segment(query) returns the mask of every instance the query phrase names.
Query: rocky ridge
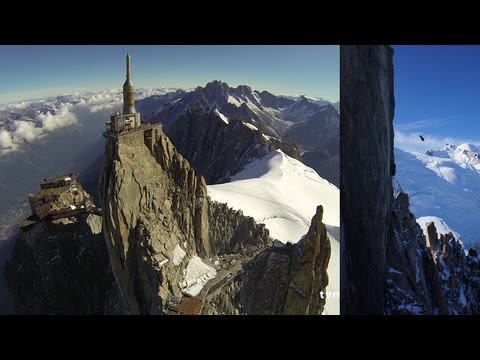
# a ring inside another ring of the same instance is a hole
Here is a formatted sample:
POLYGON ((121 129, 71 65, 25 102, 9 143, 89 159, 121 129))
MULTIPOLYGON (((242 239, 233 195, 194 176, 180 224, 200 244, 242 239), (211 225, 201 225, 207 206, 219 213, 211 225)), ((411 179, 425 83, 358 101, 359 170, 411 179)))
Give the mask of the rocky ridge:
POLYGON ((330 241, 327 235, 325 226, 322 222, 323 209, 320 205, 312 220, 311 226, 307 234, 295 245, 282 245, 278 244, 265 250, 245 265, 244 271, 233 277, 229 283, 215 291, 210 293, 206 300, 203 310, 203 314, 230 314, 321 315, 326 301, 325 295, 321 295, 328 284, 327 268, 331 252, 330 241))

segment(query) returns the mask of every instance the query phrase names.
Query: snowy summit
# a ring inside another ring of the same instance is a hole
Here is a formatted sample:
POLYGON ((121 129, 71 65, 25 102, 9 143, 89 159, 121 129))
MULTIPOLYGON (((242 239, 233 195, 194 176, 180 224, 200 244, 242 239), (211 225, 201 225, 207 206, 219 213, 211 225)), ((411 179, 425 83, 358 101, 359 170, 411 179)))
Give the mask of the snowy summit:
POLYGON ((480 243, 480 223, 477 219, 480 213, 480 148, 471 144, 465 144, 457 145, 447 144, 442 149, 429 151, 425 154, 414 152, 408 152, 395 148, 395 160, 397 164, 397 171, 396 178, 405 192, 409 194, 411 210, 417 218, 432 217, 437 229, 442 228, 441 223, 437 224, 440 220, 450 226, 452 231, 456 237, 460 236, 467 247, 480 243))

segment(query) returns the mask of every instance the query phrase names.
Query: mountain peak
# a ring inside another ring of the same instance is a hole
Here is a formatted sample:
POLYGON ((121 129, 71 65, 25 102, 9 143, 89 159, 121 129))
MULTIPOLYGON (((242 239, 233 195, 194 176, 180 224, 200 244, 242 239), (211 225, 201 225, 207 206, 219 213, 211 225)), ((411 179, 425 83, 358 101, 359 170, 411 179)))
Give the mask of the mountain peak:
POLYGON ((250 94, 253 92, 251 87, 247 85, 239 85, 234 89, 235 91, 245 95, 250 94))
POLYGON ((214 80, 210 82, 209 82, 205 85, 205 89, 209 90, 210 89, 215 89, 219 88, 228 91, 230 88, 228 84, 219 80, 214 80))
POLYGON ((462 150, 466 150, 472 152, 480 152, 480 148, 475 145, 469 143, 465 143, 458 146, 458 148, 462 150))
POLYGON ((463 143, 459 145, 449 144, 447 143, 443 148, 442 150, 450 151, 459 149, 457 150, 463 151, 465 150, 471 152, 480 152, 480 147, 474 144, 468 143, 463 143))
POLYGON ((329 103, 328 102, 325 106, 325 108, 329 110, 329 111, 333 111, 338 112, 338 111, 333 104, 329 103))

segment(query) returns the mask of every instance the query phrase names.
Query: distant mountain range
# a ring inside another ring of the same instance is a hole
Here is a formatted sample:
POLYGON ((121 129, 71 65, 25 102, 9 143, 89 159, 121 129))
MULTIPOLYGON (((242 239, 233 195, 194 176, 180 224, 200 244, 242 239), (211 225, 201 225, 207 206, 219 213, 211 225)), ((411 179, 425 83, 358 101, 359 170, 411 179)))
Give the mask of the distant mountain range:
POLYGON ((296 100, 301 97, 304 97, 309 100, 321 106, 325 106, 329 104, 332 105, 338 112, 340 109, 340 103, 339 101, 335 102, 333 102, 326 100, 322 98, 316 98, 303 95, 298 95, 294 96, 288 95, 284 95, 282 96, 291 99, 296 100))
POLYGON ((303 96, 293 97, 277 96, 266 91, 258 91, 244 85, 233 88, 221 81, 214 81, 209 83, 204 87, 198 87, 189 93, 182 90, 170 93, 148 97, 136 103, 137 108, 148 121, 161 121, 168 134, 175 121, 189 110, 200 110, 207 113, 215 109, 229 119, 239 119, 258 128, 267 136, 271 136, 281 140, 291 139, 296 143, 303 154, 302 161, 316 170, 322 176, 339 187, 339 120, 338 103, 332 104, 322 99, 315 99, 303 96))
POLYGON ((137 102, 136 106, 146 119, 162 122, 167 129, 172 125, 174 121, 188 109, 200 109, 207 110, 215 108, 230 118, 238 117, 253 124, 261 124, 270 135, 279 136, 285 135, 294 125, 312 121, 320 122, 325 121, 334 126, 339 124, 338 118, 333 120, 323 116, 322 112, 334 112, 338 113, 333 105, 324 101, 301 96, 294 98, 274 95, 266 91, 252 90, 249 86, 243 85, 233 88, 226 83, 217 80, 209 83, 204 87, 197 87, 194 91, 186 92, 181 90, 163 95, 152 96, 137 102))

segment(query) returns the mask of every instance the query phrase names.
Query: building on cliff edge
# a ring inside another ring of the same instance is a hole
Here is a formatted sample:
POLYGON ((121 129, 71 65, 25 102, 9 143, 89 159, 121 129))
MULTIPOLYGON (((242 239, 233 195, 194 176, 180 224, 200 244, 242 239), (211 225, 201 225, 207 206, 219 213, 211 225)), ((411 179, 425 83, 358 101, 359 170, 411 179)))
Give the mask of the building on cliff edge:
POLYGON ((45 218, 57 219, 71 216, 81 212, 91 212, 95 213, 100 212, 96 208, 89 194, 85 192, 80 183, 78 184, 75 173, 73 173, 42 179, 40 183, 40 191, 35 194, 30 194, 28 197, 32 214, 20 223, 20 229, 25 230, 39 221, 45 218))

